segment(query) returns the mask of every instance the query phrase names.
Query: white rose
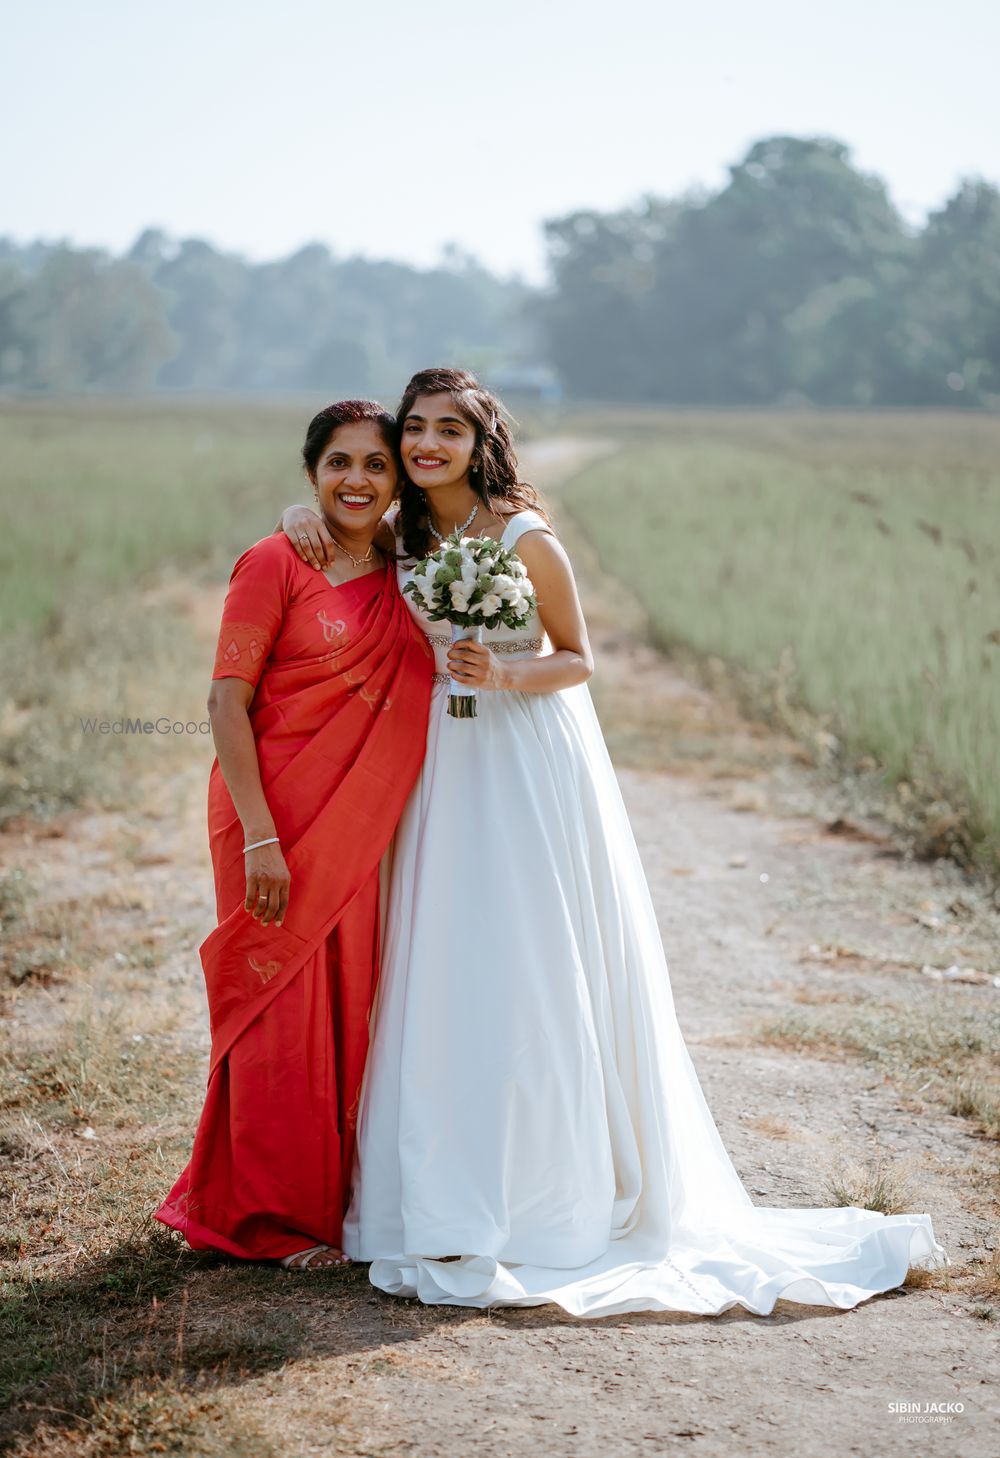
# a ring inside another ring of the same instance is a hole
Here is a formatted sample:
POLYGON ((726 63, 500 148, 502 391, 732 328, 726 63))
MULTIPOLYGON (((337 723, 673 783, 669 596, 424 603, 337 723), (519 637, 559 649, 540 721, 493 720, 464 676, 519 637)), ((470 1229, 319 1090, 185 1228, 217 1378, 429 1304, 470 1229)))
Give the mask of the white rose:
POLYGON ((463 613, 468 610, 471 586, 460 580, 456 580, 450 584, 449 589, 451 604, 454 609, 463 613))
POLYGON ((483 617, 486 618, 491 617, 500 611, 503 604, 503 600, 499 594, 495 592, 490 592, 484 595, 480 605, 483 617))
POLYGON ((432 559, 428 562, 422 578, 428 586, 433 585, 440 570, 442 565, 440 561, 432 559))

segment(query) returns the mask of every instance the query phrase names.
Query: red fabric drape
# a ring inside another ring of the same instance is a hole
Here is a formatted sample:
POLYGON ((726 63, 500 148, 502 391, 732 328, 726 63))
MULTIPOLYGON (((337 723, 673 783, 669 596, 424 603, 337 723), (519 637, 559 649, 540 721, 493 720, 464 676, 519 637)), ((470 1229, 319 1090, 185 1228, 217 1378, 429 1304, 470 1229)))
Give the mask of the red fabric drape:
POLYGON ((378 869, 423 758, 432 670, 431 651, 400 596, 393 571, 380 571, 338 586, 303 564, 283 534, 258 542, 236 563, 225 605, 214 677, 241 677, 256 685, 250 710, 263 786, 292 879, 284 926, 262 926, 244 911, 245 883, 242 828, 216 760, 209 781, 209 828, 219 923, 201 947, 213 1036, 208 1089, 189 1164, 155 1215, 184 1233, 190 1244, 249 1258, 274 1258, 316 1243, 339 1244, 354 1148, 354 1132, 378 957, 378 869))

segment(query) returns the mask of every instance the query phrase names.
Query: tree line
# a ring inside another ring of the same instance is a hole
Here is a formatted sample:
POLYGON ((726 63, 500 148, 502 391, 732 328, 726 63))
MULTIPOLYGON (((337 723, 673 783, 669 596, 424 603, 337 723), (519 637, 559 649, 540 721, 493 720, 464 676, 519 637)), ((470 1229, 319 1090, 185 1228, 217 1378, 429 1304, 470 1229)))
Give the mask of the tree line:
POLYGON ((213 391, 311 391, 392 395, 409 372, 432 363, 460 363, 500 379, 548 364, 570 396, 591 399, 713 405, 1000 405, 1000 191, 986 181, 966 181, 919 229, 906 224, 882 181, 853 167, 848 147, 834 140, 776 136, 755 142, 718 192, 667 199, 652 197, 619 212, 579 211, 544 223, 551 282, 540 290, 498 277, 455 249, 434 270, 335 255, 314 243, 283 260, 254 264, 197 239, 178 241, 149 229, 123 257, 67 245, 0 243, 0 389, 44 391, 170 389, 213 391))
POLYGON ((984 181, 967 181, 919 230, 907 226, 880 180, 854 169, 847 147, 833 140, 774 137, 755 143, 714 196, 666 201, 648 197, 641 205, 612 213, 581 211, 545 224, 554 282, 542 305, 547 352, 570 393, 591 398, 713 405, 796 403, 856 406, 1000 405, 1000 191, 984 181))
POLYGON ((424 270, 392 262, 337 258, 323 245, 311 244, 280 261, 255 264, 197 239, 176 241, 157 230, 146 230, 123 257, 64 244, 20 246, 0 239, 0 388, 25 391, 146 390, 153 388, 211 392, 320 391, 329 395, 394 394, 406 376, 429 362, 460 358, 487 372, 495 363, 533 353, 523 285, 499 279, 457 250, 449 249, 440 267, 424 270))

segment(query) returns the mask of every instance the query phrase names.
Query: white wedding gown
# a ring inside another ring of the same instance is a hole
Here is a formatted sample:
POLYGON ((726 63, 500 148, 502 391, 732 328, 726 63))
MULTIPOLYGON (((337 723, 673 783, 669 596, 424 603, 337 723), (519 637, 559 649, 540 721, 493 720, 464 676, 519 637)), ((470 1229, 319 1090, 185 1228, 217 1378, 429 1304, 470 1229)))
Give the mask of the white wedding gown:
MULTIPOLYGON (((417 615, 433 644, 438 672, 431 706, 426 761, 395 835, 383 959, 358 1120, 358 1151, 343 1244, 351 1258, 370 1262, 371 1284, 392 1294, 469 1307, 553 1303, 587 1318, 647 1309, 716 1314, 736 1304, 765 1315, 778 1299, 845 1308, 901 1284, 910 1268, 950 1264, 926 1213, 885 1216, 859 1208, 780 1209, 753 1206, 718 1134, 679 1029, 657 922, 623 802, 586 685, 551 693, 479 692, 477 719, 449 717, 444 672, 450 631, 417 615)), ((486 636, 494 651, 534 653, 546 646, 538 618, 516 634, 502 628, 486 636)), ((524 511, 507 524, 505 545, 545 523, 524 511)))

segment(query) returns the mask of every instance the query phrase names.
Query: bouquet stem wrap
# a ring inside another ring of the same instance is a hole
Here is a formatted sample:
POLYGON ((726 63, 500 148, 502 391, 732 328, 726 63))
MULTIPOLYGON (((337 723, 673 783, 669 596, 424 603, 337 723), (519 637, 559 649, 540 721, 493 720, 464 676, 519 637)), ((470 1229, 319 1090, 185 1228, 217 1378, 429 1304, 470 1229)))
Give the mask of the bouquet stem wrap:
MULTIPOLYGON (((459 683, 453 678, 449 677, 450 690, 449 694, 448 713, 455 718, 473 717, 477 716, 477 689, 473 686, 459 683)), ((484 637, 483 625, 465 626, 453 623, 450 625, 452 642, 467 640, 482 642, 484 637)))

